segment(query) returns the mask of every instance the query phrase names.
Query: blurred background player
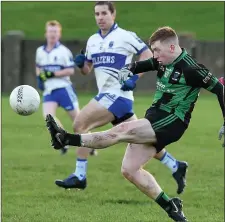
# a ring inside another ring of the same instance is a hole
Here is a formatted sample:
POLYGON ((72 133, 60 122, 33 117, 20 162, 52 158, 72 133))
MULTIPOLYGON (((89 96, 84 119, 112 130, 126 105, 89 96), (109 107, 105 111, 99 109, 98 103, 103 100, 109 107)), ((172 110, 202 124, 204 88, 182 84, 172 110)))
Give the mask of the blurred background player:
MULTIPOLYGON (((118 80, 118 72, 123 66, 130 63, 134 55, 139 55, 139 60, 145 60, 150 58, 153 55, 147 46, 135 33, 122 29, 115 23, 116 11, 113 3, 107 1, 102 1, 95 4, 95 17, 97 25, 100 28, 98 32, 90 37, 87 43, 86 52, 86 58, 84 54, 77 55, 75 58, 75 62, 83 75, 89 74, 93 67, 95 73, 98 89, 99 90, 98 95, 89 102, 81 111, 79 115, 75 120, 74 125, 74 132, 84 133, 100 126, 106 125, 111 122, 114 126, 124 121, 128 121, 137 119, 132 110, 134 100, 132 91, 125 91, 121 90, 121 85, 118 80)), ((55 182, 59 187, 68 188, 73 188, 86 189, 86 183, 87 161, 90 149, 82 147, 77 149, 76 171, 67 178, 63 180, 56 180, 55 182)), ((178 184, 178 188, 177 192, 180 194, 183 190, 185 186, 185 176, 187 168, 187 163, 178 161, 166 151, 163 150, 154 157, 158 159, 172 171, 174 178, 178 184)), ((133 80, 133 86, 135 88, 135 83, 137 75, 133 80)), ((132 89, 132 85, 128 85, 130 89, 132 89)), ((120 169, 124 172, 125 172, 125 169, 120 169)))
MULTIPOLYGON (((62 27, 59 22, 54 20, 46 22, 45 31, 46 45, 40 46, 36 51, 36 73, 38 82, 38 86, 43 92, 43 113, 44 119, 47 114, 51 114, 56 117, 56 111, 58 107, 62 107, 67 112, 73 122, 79 111, 79 105, 77 97, 69 77, 74 74, 74 63, 72 54, 70 50, 65 46, 59 42, 62 32, 62 27)), ((64 154, 68 147, 66 147, 61 150, 61 154, 64 154)), ((62 126, 61 122, 57 119, 58 124, 62 126)))

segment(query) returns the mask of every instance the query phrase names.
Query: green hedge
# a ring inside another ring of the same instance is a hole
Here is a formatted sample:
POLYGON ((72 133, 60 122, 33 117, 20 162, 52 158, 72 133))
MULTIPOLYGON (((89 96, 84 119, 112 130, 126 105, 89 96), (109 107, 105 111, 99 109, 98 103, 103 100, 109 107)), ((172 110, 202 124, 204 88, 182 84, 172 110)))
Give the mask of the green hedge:
MULTIPOLYGON (((120 26, 128 30, 134 31, 142 38, 147 39, 155 29, 161 26, 168 25, 174 28, 179 32, 191 32, 196 33, 196 38, 200 40, 224 40, 224 30, 223 26, 224 20, 224 2, 116 2, 117 12, 117 21, 120 26)), ((39 38, 39 39, 43 38, 44 25, 47 20, 57 19, 63 24, 63 39, 86 39, 95 32, 96 32, 97 28, 95 23, 93 6, 95 2, 2 2, 2 34, 9 30, 15 30, 15 29, 24 31, 26 36, 33 39, 39 38)))

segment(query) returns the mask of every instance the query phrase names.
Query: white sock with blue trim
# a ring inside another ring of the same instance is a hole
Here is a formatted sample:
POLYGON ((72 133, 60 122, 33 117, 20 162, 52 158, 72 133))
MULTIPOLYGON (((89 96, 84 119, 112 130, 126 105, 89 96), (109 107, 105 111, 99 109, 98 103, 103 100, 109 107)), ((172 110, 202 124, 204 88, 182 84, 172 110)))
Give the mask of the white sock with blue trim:
POLYGON ((81 159, 77 158, 76 165, 76 169, 74 173, 74 175, 76 175, 80 181, 81 180, 82 180, 86 178, 87 164, 88 163, 87 159, 81 159))
POLYGON ((165 153, 161 159, 160 158, 160 162, 167 166, 172 172, 172 173, 176 172, 178 168, 178 164, 177 161, 170 153, 166 152, 165 153))

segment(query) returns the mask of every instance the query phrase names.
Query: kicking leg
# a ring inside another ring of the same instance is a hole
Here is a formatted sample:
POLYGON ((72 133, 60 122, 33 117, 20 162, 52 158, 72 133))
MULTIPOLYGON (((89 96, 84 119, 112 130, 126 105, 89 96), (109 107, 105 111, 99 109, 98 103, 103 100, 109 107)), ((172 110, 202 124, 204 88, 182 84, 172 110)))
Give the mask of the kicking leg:
POLYGON ((148 143, 152 143, 156 142, 156 139, 155 134, 153 130, 149 121, 145 119, 141 119, 139 120, 135 120, 127 122, 124 122, 110 129, 110 130, 99 132, 89 134, 73 135, 68 134, 65 139, 66 140, 72 145, 72 143, 77 144, 78 142, 80 146, 84 146, 91 147, 97 149, 101 149, 123 142, 142 144, 148 143), (80 141, 78 139, 79 137, 80 141))
POLYGON ((124 122, 106 131, 99 132, 87 134, 72 134, 68 133, 64 130, 58 127, 54 119, 51 115, 47 115, 46 120, 48 129, 51 135, 53 144, 52 144, 55 149, 59 149, 66 145, 78 146, 82 146, 97 149, 102 149, 114 145, 118 143, 125 142, 141 144, 150 143, 155 143, 156 141, 155 133, 154 132, 149 121, 145 119, 136 120, 128 122, 124 122), (57 139, 57 143, 54 144, 55 139, 57 139))

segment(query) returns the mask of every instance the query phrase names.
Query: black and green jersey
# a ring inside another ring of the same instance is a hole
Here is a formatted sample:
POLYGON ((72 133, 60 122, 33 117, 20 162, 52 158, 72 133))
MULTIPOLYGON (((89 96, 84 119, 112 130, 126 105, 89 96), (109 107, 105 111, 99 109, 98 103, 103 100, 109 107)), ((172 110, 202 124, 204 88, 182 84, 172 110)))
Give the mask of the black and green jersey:
MULTIPOLYGON (((218 80, 204 65, 197 63, 193 57, 188 54, 185 49, 182 49, 182 53, 180 55, 172 64, 166 65, 161 65, 156 59, 152 58, 145 61, 137 62, 130 68, 133 73, 137 73, 144 72, 152 70, 158 70, 157 75, 156 90, 152 106, 158 107, 158 108, 174 114, 187 124, 189 123, 191 116, 193 110, 199 94, 201 88, 204 88, 209 91, 215 92, 213 91, 216 85, 219 85, 219 92, 221 92, 223 87, 218 81, 218 80)), ((220 98, 220 103, 223 103, 223 98, 220 98)), ((223 114, 224 112, 224 104, 220 104, 223 106, 223 114)))

